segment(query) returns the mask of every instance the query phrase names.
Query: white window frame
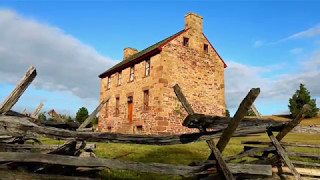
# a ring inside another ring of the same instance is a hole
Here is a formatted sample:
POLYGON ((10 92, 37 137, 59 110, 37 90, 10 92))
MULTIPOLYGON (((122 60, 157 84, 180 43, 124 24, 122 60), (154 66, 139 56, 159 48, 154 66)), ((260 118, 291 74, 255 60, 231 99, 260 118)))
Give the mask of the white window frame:
POLYGON ((122 73, 120 71, 118 74, 118 80, 117 85, 120 86, 121 84, 122 77, 122 73))
POLYGON ((145 69, 145 76, 149 76, 150 74, 150 60, 146 60, 145 69))
POLYGON ((133 81, 134 79, 134 66, 132 66, 131 68, 130 66, 130 71, 129 82, 133 81))

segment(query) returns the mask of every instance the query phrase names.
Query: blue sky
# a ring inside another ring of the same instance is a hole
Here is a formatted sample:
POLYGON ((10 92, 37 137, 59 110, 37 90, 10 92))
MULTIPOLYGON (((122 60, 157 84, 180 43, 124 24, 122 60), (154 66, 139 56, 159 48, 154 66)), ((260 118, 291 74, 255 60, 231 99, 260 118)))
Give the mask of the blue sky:
POLYGON ((31 112, 41 101, 45 104, 44 109, 48 110, 52 108, 64 113, 74 114, 80 106, 86 106, 91 112, 98 103, 99 93, 99 80, 97 76, 109 67, 122 59, 122 51, 125 46, 133 47, 140 50, 179 31, 184 28, 184 14, 194 12, 203 16, 203 31, 221 56, 229 66, 225 71, 226 92, 227 106, 233 112, 251 87, 261 87, 261 94, 256 103, 257 108, 264 114, 274 114, 287 112, 288 99, 298 87, 298 83, 305 83, 312 95, 316 98, 320 97, 320 85, 316 85, 316 80, 319 76, 320 52, 320 2, 310 1, 200 1, 84 1, 77 2, 73 1, 64 2, 47 1, 0 1, 0 37, 7 40, 0 42, 0 61, 5 64, 0 70, 0 100, 4 99, 31 64, 35 65, 38 71, 38 75, 35 82, 22 97, 15 109, 20 110, 25 107, 31 112), (13 65, 17 66, 16 70, 12 70, 13 65))

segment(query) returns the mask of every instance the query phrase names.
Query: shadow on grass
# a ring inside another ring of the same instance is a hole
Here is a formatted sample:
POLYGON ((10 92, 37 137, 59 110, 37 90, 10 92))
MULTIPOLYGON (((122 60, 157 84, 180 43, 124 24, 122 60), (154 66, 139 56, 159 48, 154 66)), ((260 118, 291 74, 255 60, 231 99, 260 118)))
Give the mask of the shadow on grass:
POLYGON ((209 154, 209 148, 206 149, 208 149, 208 153, 204 152, 202 149, 198 149, 198 152, 193 149, 185 145, 177 145, 179 146, 174 146, 160 147, 153 150, 149 152, 138 158, 137 159, 138 162, 147 162, 145 163, 151 162, 164 163, 168 164, 181 165, 187 165, 193 161, 198 160, 205 160, 209 154))
MULTIPOLYGON (((200 147, 198 152, 186 145, 176 145, 172 146, 168 146, 154 147, 142 154, 138 153, 133 157, 127 159, 133 160, 137 162, 148 163, 161 163, 177 165, 187 165, 193 161, 205 160, 209 154, 209 150, 207 152, 201 148, 200 147)), ((107 171, 103 171, 97 174, 97 178, 108 179, 123 179, 127 180, 144 179, 155 179, 159 180, 166 179, 196 179, 196 177, 194 176, 167 175, 162 174, 150 173, 145 173, 123 170, 109 170, 107 171)), ((118 156, 122 161, 126 161, 125 155, 118 156)), ((148 146, 145 147, 148 148, 148 146)))

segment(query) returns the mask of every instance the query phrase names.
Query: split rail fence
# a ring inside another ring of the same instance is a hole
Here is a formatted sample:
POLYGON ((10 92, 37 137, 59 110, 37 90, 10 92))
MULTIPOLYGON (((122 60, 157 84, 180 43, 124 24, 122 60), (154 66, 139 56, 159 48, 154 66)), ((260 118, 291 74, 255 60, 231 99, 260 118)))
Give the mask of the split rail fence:
POLYGON ((215 174, 229 180, 239 177, 270 177, 274 171, 281 175, 290 174, 296 179, 301 179, 301 176, 320 177, 320 172, 316 169, 298 168, 294 166, 310 166, 319 168, 320 164, 300 161, 292 161, 288 156, 296 156, 314 159, 320 159, 320 154, 292 152, 285 149, 289 146, 319 148, 320 145, 316 145, 296 143, 287 143, 281 141, 290 131, 300 123, 309 108, 306 104, 297 117, 290 122, 279 122, 269 119, 249 119, 244 117, 246 113, 253 105, 260 92, 260 88, 254 88, 250 90, 239 106, 235 114, 232 118, 195 113, 177 84, 173 88, 177 97, 188 114, 181 125, 191 128, 199 129, 199 133, 192 133, 177 135, 147 135, 94 132, 90 128, 86 128, 91 122, 105 103, 109 101, 110 97, 103 100, 93 112, 80 126, 62 121, 54 110, 50 112, 57 122, 53 123, 44 123, 37 120, 36 116, 43 105, 40 104, 36 111, 30 117, 10 110, 37 75, 35 67, 30 67, 26 74, 11 93, 0 106, 0 173, 9 177, 21 177, 36 179, 49 178, 72 179, 82 179, 77 175, 86 176, 93 172, 100 171, 105 168, 127 170, 151 173, 178 175, 194 175, 200 179, 215 174), (206 161, 193 162, 187 166, 156 163, 150 163, 132 162, 98 158, 93 154, 94 144, 86 144, 86 142, 123 143, 136 144, 161 145, 183 144, 192 143, 199 141, 206 141, 211 152, 206 161), (244 137, 267 132, 271 142, 251 141, 244 141, 244 151, 234 156, 225 157, 221 155, 232 137, 244 137), (37 137, 46 137, 56 139, 66 140, 62 146, 50 145, 42 145, 37 137), (243 163, 232 163, 233 160, 238 160, 244 157, 258 158, 256 161, 243 163), (257 147, 252 145, 264 145, 264 147, 257 147), (273 132, 279 132, 275 137, 273 132), (24 173, 17 171, 23 169, 24 173), (213 139, 217 139, 216 145, 213 139))

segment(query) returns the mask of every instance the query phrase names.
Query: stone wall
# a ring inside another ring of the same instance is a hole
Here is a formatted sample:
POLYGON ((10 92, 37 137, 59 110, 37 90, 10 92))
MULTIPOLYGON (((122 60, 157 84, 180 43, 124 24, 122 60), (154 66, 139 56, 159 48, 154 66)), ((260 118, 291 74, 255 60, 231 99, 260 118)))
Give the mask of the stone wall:
POLYGON ((129 82, 130 67, 122 70, 122 81, 120 86, 117 87, 118 73, 111 75, 111 88, 107 90, 107 77, 101 80, 101 86, 100 101, 101 101, 108 96, 112 96, 110 100, 99 113, 99 118, 98 129, 101 131, 128 133, 137 133, 150 134, 151 132, 156 133, 161 131, 156 123, 158 113, 162 110, 159 108, 161 93, 161 89, 163 85, 161 82, 161 76, 163 68, 160 59, 161 55, 159 54, 151 57, 150 62, 151 67, 149 76, 145 77, 145 60, 135 65, 134 81, 129 82), (128 97, 133 95, 133 124, 129 123, 128 116, 128 97), (149 90, 149 110, 143 110, 143 90, 149 90), (116 99, 119 96, 120 112, 119 116, 115 117, 116 99), (108 109, 108 117, 106 117, 106 109, 108 109), (142 130, 136 128, 138 126, 142 126, 142 130))
MULTIPOLYGON (((175 110, 180 108, 180 102, 178 102, 174 93, 171 87, 178 83, 195 112, 207 114, 225 116, 225 105, 224 82, 224 64, 216 53, 211 47, 204 35, 193 34, 192 30, 186 32, 166 45, 161 52, 164 69, 162 77, 168 81, 168 86, 165 87, 163 91, 163 96, 166 96, 163 104, 169 109, 175 110), (189 38, 189 47, 183 47, 182 42, 184 37, 189 38), (204 53, 203 46, 204 44, 208 44, 208 53, 204 53)), ((186 112, 182 111, 184 115, 186 112)))

